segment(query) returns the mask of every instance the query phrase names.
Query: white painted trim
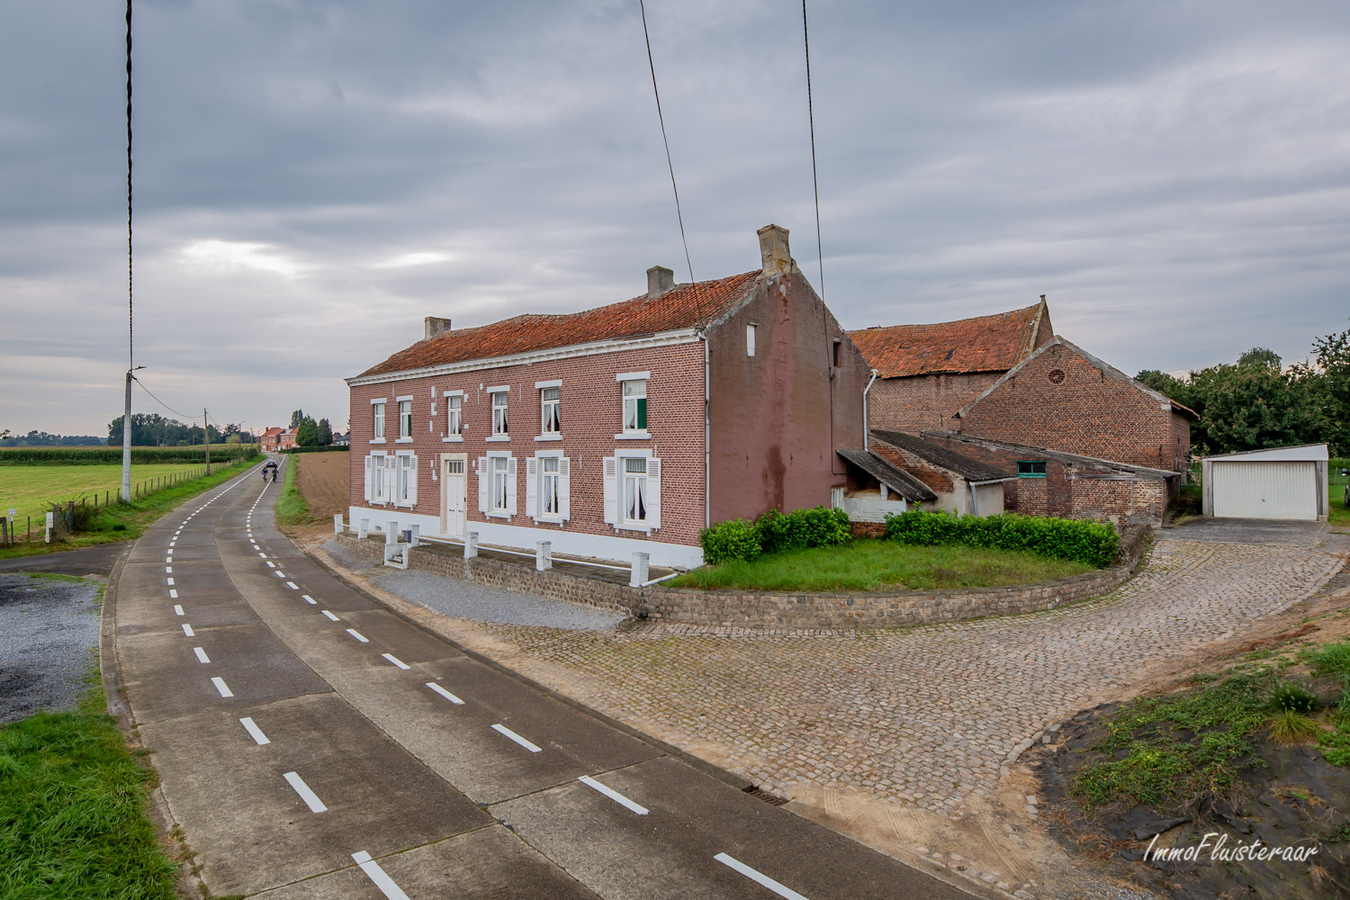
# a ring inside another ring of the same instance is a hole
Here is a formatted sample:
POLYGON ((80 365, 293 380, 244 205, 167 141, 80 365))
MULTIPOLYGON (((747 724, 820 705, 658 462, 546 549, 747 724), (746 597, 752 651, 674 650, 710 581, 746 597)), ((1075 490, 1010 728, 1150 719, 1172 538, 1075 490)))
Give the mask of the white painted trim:
POLYGON ((368 441, 368 443, 373 444, 378 444, 382 445, 387 442, 385 438, 381 437, 382 438, 373 438, 368 441))
POLYGON ((383 398, 371 399, 370 402, 371 405, 382 404, 382 403, 387 404, 389 398, 383 398))
POLYGON ((483 441, 488 442, 509 442, 511 438, 509 434, 504 434, 500 435, 490 435, 483 438, 483 441))
POLYGON ((396 402, 410 401, 410 402, 414 400, 413 395, 405 395, 401 396, 398 396, 394 398, 396 402))
POLYGON ((559 378, 554 380, 535 381, 535 389, 556 388, 561 388, 562 382, 559 378))
POLYGON ((563 439, 561 433, 550 433, 533 437, 536 442, 551 441, 560 441, 563 439))
POLYGON ((462 396, 466 393, 462 390, 448 390, 442 392, 442 397, 462 396))
MULTIPOLYGON (((695 568, 703 564, 701 548, 652 540, 643 540, 619 536, 585 534, 552 527, 539 527, 467 520, 466 530, 480 532, 480 546, 501 546, 533 552, 538 541, 547 540, 552 543, 552 551, 556 554, 629 564, 635 551, 649 553, 651 565, 684 569, 695 568)), ((439 517, 411 513, 404 511, 353 505, 348 508, 349 522, 359 522, 361 518, 369 518, 372 526, 386 527, 387 521, 397 520, 400 531, 418 523, 422 535, 443 536, 439 517)), ((567 572, 567 565, 555 565, 558 571, 567 572)))
POLYGON ((491 357, 368 376, 355 376, 344 380, 350 386, 395 382, 431 376, 437 376, 531 364, 544 361, 576 358, 631 350, 691 343, 701 339, 700 331, 688 328, 630 338, 613 339, 497 357, 491 357))
POLYGON ((402 437, 395 440, 395 444, 407 444, 414 443, 414 438, 410 436, 408 437, 402 437))
POLYGON ((648 431, 634 431, 621 433, 613 435, 615 440, 643 440, 650 439, 651 435, 648 431))
POLYGON ((462 435, 456 435, 443 437, 441 439, 442 442, 457 442, 461 443, 465 440, 462 435))
POLYGON ((633 372, 616 374, 616 382, 622 382, 630 380, 650 380, 650 372, 633 372))
POLYGON ((509 385, 502 386, 500 385, 485 388, 485 393, 491 394, 504 392, 509 393, 510 389, 509 385))

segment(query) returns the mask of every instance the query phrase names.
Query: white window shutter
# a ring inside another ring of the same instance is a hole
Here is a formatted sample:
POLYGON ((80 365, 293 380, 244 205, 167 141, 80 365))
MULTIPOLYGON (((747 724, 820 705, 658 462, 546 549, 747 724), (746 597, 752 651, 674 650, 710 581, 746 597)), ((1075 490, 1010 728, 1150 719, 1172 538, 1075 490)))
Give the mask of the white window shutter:
POLYGON ((368 455, 364 459, 364 499, 368 504, 372 498, 372 457, 368 455))
POLYGON ((530 456, 526 461, 526 515, 537 520, 538 516, 538 492, 537 488, 538 468, 538 459, 530 456))
POLYGON ((613 457, 603 458, 603 496, 604 522, 612 524, 616 524, 618 520, 618 490, 617 459, 613 457))
POLYGON ((490 480, 489 469, 489 461, 487 457, 479 457, 478 462, 478 508, 480 512, 486 514, 489 510, 489 484, 490 480))
POLYGON ((647 463, 648 493, 648 500, 647 521, 650 528, 658 530, 661 526, 661 469, 660 460, 655 458, 648 458, 647 463))
POLYGON ((560 517, 565 520, 570 519, 570 460, 562 457, 559 462, 559 474, 558 478, 559 492, 559 509, 560 517))
POLYGON ((417 505, 418 493, 418 480, 419 474, 418 459, 415 455, 411 457, 411 468, 409 473, 409 477, 408 492, 409 490, 408 502, 409 506, 414 507, 417 505))
POLYGON ((507 478, 507 511, 509 515, 515 515, 517 512, 517 461, 515 457, 511 457, 508 461, 507 478))
POLYGON ((385 457, 385 488, 384 499, 391 502, 395 500, 397 496, 397 457, 391 456, 385 457))

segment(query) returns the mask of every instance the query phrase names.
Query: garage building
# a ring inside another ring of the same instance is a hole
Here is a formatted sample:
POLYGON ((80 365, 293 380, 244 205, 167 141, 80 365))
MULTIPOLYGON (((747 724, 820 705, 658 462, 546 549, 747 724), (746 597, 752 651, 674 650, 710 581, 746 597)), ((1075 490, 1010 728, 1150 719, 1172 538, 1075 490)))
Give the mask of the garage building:
POLYGON ((1202 459, 1203 511, 1206 516, 1239 518, 1325 521, 1328 515, 1327 498, 1329 452, 1326 443, 1273 449, 1241 452, 1202 459))

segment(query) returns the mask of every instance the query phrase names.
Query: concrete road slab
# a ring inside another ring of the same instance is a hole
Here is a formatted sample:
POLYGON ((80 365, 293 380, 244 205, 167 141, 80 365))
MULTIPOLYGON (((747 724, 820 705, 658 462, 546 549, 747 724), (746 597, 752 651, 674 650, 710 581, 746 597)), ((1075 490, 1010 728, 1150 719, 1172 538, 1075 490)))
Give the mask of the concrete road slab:
POLYGON ((608 899, 773 897, 748 875, 716 859, 720 853, 812 900, 902 900, 958 900, 969 896, 797 816, 698 774, 678 761, 665 757, 595 777, 600 783, 648 809, 646 816, 637 814, 587 785, 574 783, 490 807, 490 812, 530 843, 608 899), (594 835, 594 840, 576 841, 576 834, 594 835))
POLYGON ((407 847, 423 845, 491 824, 489 817, 331 693, 199 715, 169 723, 145 725, 140 731, 165 782, 175 786, 168 796, 172 812, 193 845, 211 851, 200 855, 202 877, 215 894, 254 893, 351 866, 351 853, 364 850, 378 857, 407 847), (284 776, 294 772, 327 809, 314 813, 284 776), (258 745, 237 719, 248 714, 272 743, 258 745))
POLYGON ((179 598, 171 598, 166 591, 141 603, 129 603, 125 606, 119 606, 118 624, 120 634, 132 634, 178 628, 182 622, 190 619, 196 629, 232 625, 254 625, 259 623, 259 618, 250 605, 233 590, 220 590, 211 592, 180 592, 179 598), (183 608, 186 616, 177 616, 173 609, 176 604, 183 608))
POLYGON ((139 725, 187 715, 206 709, 234 709, 300 695, 330 691, 329 686, 301 661, 264 625, 213 627, 199 629, 189 621, 195 634, 187 636, 179 626, 172 630, 118 635, 118 652, 127 696, 139 725), (212 663, 203 666, 193 652, 194 646, 203 646, 212 663), (213 678, 221 677, 233 697, 223 697, 213 678))
POLYGON ((119 542, 74 550, 49 553, 39 556, 20 558, 0 561, 0 572, 21 571, 25 572, 69 575, 79 577, 90 575, 108 578, 117 559, 129 546, 128 542, 119 542))
POLYGON ((1329 526, 1324 522, 1303 522, 1226 518, 1202 518, 1194 518, 1182 525, 1162 529, 1156 532, 1157 540, 1180 540, 1213 543, 1262 544, 1311 548, 1319 545, 1329 526))
MULTIPOLYGON (((510 898, 537 898, 541 900, 600 900, 580 883, 497 825, 404 852, 373 860, 398 888, 412 898, 444 897, 459 900, 506 900, 510 898)), ((367 875, 353 864, 352 868, 257 895, 256 900, 379 900, 385 897, 367 875)))

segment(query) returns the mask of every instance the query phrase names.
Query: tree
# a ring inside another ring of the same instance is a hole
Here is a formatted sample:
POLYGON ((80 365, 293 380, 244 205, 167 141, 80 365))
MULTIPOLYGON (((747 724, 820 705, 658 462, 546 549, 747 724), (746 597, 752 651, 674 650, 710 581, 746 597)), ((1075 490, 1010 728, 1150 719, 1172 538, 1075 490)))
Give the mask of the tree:
POLYGON ((299 424, 297 429, 296 440, 297 445, 302 447, 317 446, 317 426, 313 419, 306 417, 299 424))
POLYGON ((1321 370, 1323 411, 1327 421, 1326 438, 1335 456, 1350 456, 1350 328, 1340 333, 1314 339, 1313 346, 1317 367, 1321 370))
POLYGON ((1262 367, 1280 371, 1282 361, 1279 355, 1266 348, 1255 347, 1238 356, 1237 365, 1241 367, 1262 367))
POLYGON ((1320 441, 1325 421, 1317 400, 1317 387, 1299 372, 1285 373, 1265 365, 1222 365, 1192 373, 1191 385, 1204 400, 1200 421, 1201 440, 1192 442, 1203 444, 1210 452, 1224 453, 1320 441))
POLYGON ((326 418, 321 418, 317 424, 317 430, 316 441, 319 446, 330 446, 333 442, 333 435, 330 423, 326 418))
POLYGON ((292 412, 289 427, 294 428, 298 427, 307 418, 302 409, 297 409, 292 412))

